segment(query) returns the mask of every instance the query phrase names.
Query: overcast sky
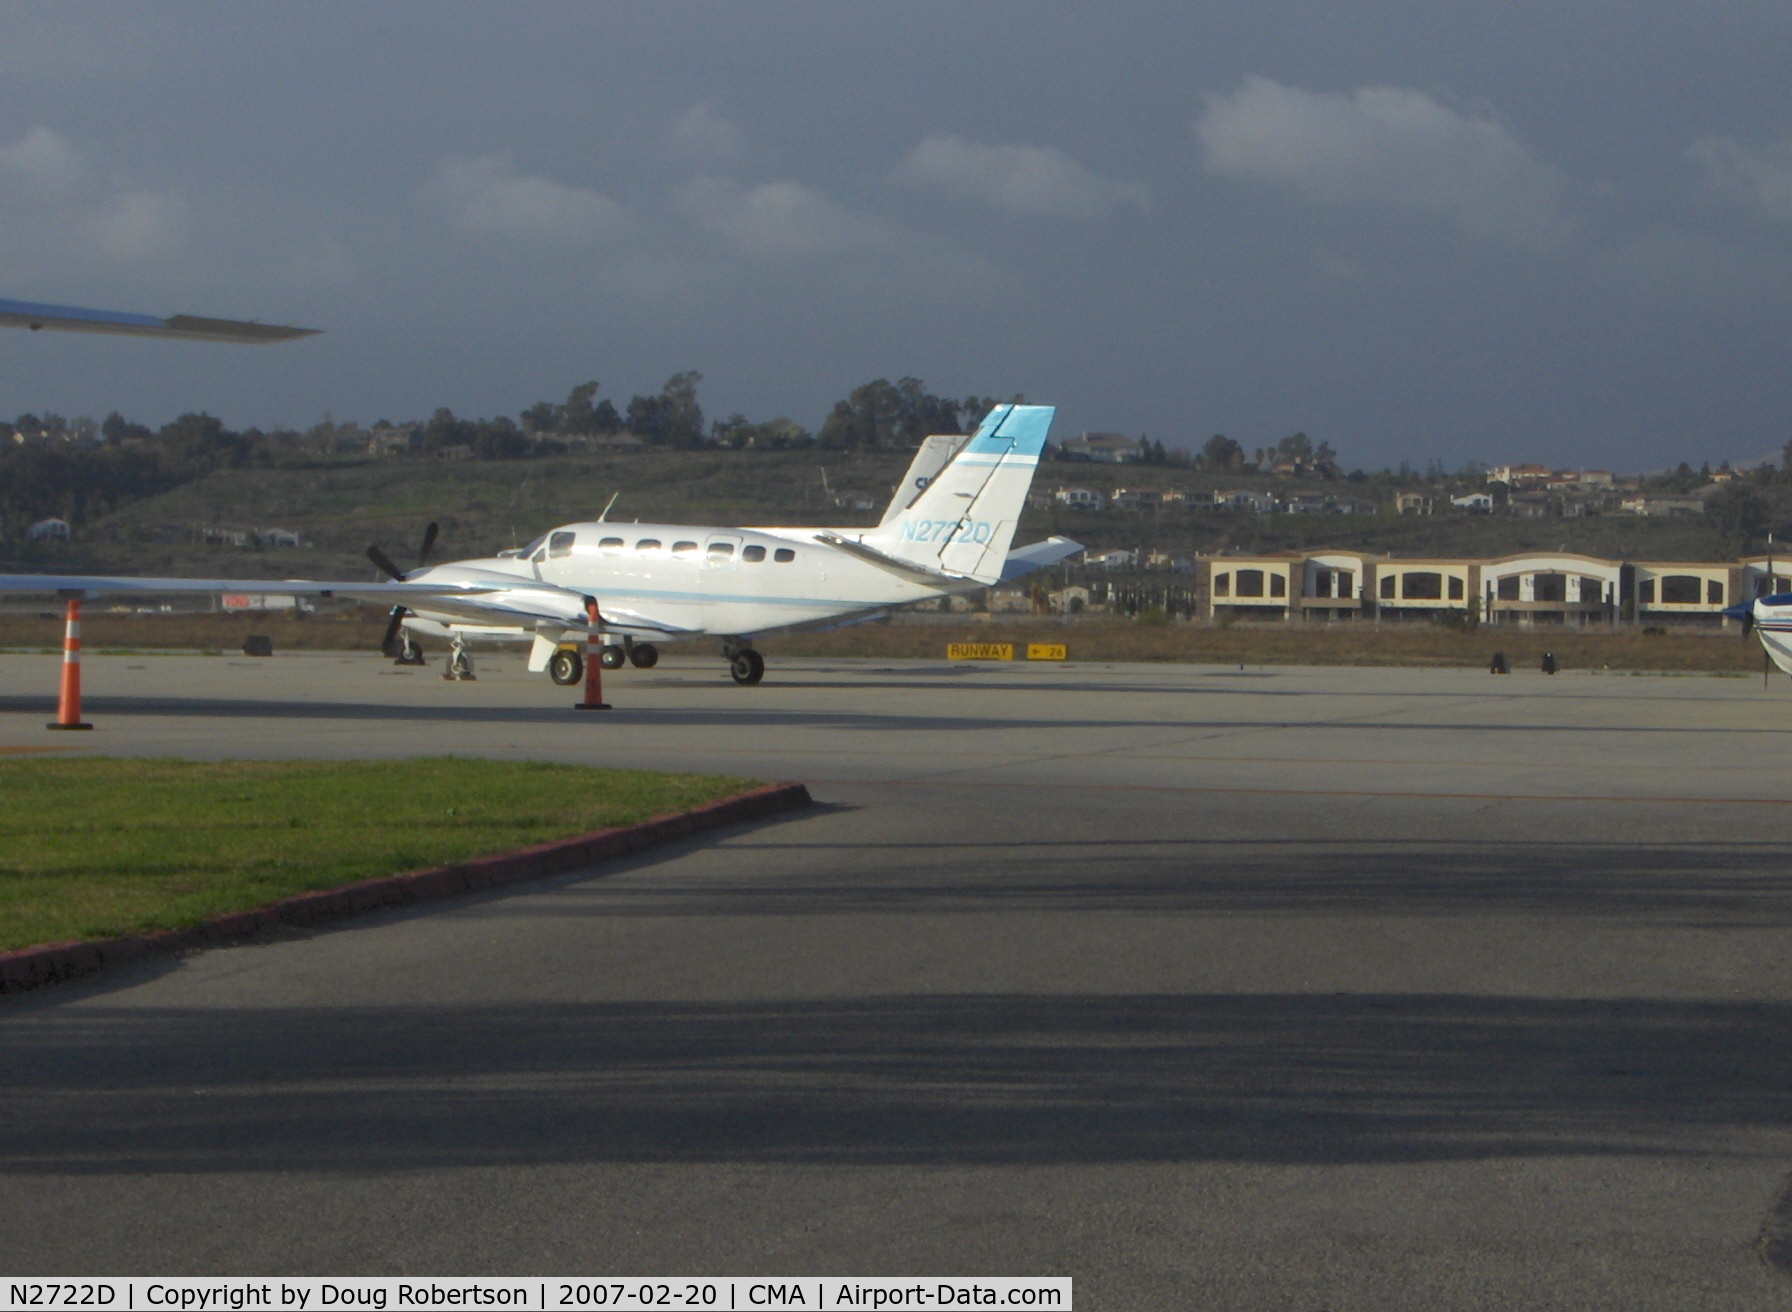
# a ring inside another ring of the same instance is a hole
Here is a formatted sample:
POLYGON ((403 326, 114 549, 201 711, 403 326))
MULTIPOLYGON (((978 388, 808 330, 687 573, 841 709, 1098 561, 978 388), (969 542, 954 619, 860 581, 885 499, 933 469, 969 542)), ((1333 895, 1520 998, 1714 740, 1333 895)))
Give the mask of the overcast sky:
POLYGON ((0 412, 121 413, 152 424, 201 408, 237 427, 422 417, 443 404, 468 417, 511 414, 593 377, 617 404, 696 368, 708 416, 789 417, 813 429, 854 384, 911 374, 942 395, 1017 394, 1059 406, 1056 434, 1108 429, 1194 446, 1219 432, 1255 448, 1301 429, 1354 465, 1521 460, 1630 469, 1777 453, 1792 429, 1792 5, 1583 0, 1545 3, 851 4, 0 3, 0 296, 172 315, 184 311, 320 327, 325 336, 261 349, 0 331, 0 412))

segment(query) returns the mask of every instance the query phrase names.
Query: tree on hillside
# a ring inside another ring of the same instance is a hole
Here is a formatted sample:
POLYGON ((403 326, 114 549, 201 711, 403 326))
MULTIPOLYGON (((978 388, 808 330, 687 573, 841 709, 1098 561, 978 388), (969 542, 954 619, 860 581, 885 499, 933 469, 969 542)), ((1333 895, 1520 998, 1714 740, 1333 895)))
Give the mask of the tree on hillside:
POLYGON ((983 403, 980 398, 969 398, 962 403, 928 393, 920 379, 905 377, 894 384, 880 378, 854 388, 845 400, 837 402, 816 436, 816 443, 826 449, 898 449, 916 446, 931 434, 955 434, 963 432, 961 413, 973 405, 981 405, 974 416, 979 419, 994 402, 983 403))
POLYGON ((196 478, 218 468, 233 467, 244 463, 246 447, 239 435, 226 430, 220 420, 205 413, 189 412, 164 425, 158 434, 157 453, 160 467, 177 480, 196 478))
POLYGON ((1245 452, 1239 443, 1223 435, 1215 434, 1202 446, 1199 458, 1200 468, 1211 471, 1228 471, 1242 468, 1245 461, 1245 452))
POLYGON ((1706 521, 1721 532, 1737 552, 1745 550, 1767 530, 1772 519, 1771 508, 1762 493, 1747 484, 1729 483, 1717 490, 1706 502, 1706 521))
POLYGON ((685 371, 671 377, 657 396, 634 396, 628 405, 626 425, 629 431, 650 444, 689 447, 700 445, 704 439, 702 410, 697 401, 697 385, 703 376, 695 371, 685 371))
POLYGON ((1268 454, 1269 463, 1291 463, 1327 474, 1335 473, 1338 456, 1328 442, 1322 441, 1315 445, 1304 432, 1297 432, 1277 443, 1268 454))

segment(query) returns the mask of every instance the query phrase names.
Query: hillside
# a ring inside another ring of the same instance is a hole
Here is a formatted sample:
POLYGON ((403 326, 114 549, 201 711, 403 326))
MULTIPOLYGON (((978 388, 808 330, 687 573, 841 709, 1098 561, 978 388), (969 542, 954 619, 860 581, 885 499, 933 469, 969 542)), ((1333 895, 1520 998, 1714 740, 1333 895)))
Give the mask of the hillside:
MULTIPOLYGON (((362 460, 321 463, 311 467, 222 470, 94 521, 71 544, 34 545, 10 564, 21 567, 268 577, 361 577, 368 567, 362 550, 375 541, 404 564, 430 519, 442 525, 438 559, 477 555, 523 543, 553 524, 593 517, 618 493, 612 519, 706 523, 871 524, 878 511, 840 509, 833 498, 859 496, 882 508, 907 463, 907 453, 646 450, 519 461, 362 460), (305 538, 301 549, 204 546, 199 531, 208 526, 287 529, 305 538)), ((1053 506, 1024 513, 1019 541, 1060 533, 1091 546, 1199 553, 1335 546, 1410 556, 1495 556, 1527 550, 1568 550, 1612 559, 1731 559, 1736 545, 1703 518, 1446 516, 1260 514, 1176 507, 1147 512, 1083 511, 1053 506)), ((1064 485, 1199 487, 1212 480, 1187 471, 1047 463, 1035 483, 1041 491, 1064 485)), ((1338 483, 1278 481, 1277 492, 1343 490, 1338 483)), ((1386 503, 1392 491, 1374 484, 1349 486, 1350 494, 1386 503)))

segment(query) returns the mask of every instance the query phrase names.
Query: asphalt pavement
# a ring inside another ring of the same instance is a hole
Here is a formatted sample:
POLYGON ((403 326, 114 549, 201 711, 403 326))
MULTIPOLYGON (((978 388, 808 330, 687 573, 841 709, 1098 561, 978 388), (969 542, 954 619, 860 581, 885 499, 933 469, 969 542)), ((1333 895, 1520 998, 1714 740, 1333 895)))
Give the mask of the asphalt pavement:
POLYGON ((47 1274, 1070 1274, 1080 1308, 1787 1308, 1792 1282, 1770 1257, 1792 1225, 1792 874, 1784 855, 1792 686, 1726 678, 1440 671, 774 660, 762 686, 734 687, 718 659, 678 658, 605 677, 611 712, 586 712, 511 655, 482 661, 473 684, 346 655, 89 658, 85 734, 51 734, 56 658, 0 655, 0 751, 229 757, 405 757, 442 753, 714 771, 807 783, 819 805, 794 816, 523 887, 167 961, 0 1000, 0 1168, 12 1206, 0 1231, 0 1271, 47 1274))

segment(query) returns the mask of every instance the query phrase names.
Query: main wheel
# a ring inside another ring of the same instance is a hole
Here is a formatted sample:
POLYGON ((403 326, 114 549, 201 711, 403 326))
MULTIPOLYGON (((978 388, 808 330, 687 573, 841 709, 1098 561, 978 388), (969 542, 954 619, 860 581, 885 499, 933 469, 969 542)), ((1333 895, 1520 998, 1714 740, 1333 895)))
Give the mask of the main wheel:
POLYGON ((420 666, 426 663, 423 651, 417 643, 407 635, 402 640, 396 662, 397 664, 409 666, 420 666))
POLYGON ((603 669, 612 670, 621 668, 626 661, 626 655, 624 649, 617 645, 606 645, 600 649, 600 664, 603 669))
POLYGON ((750 647, 739 652, 730 658, 730 675, 736 683, 744 685, 758 684, 764 676, 764 661, 762 656, 750 647))
POLYGON ((656 647, 647 643, 637 643, 630 648, 628 654, 630 660, 635 667, 642 669, 649 669, 655 666, 659 658, 659 654, 656 647))
POLYGON ((570 686, 579 683, 584 676, 583 659, 578 652, 562 648, 555 651, 548 664, 548 672, 552 681, 558 686, 570 686))

